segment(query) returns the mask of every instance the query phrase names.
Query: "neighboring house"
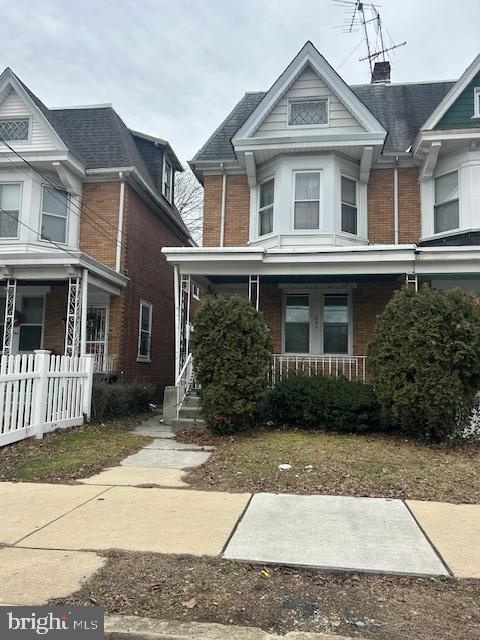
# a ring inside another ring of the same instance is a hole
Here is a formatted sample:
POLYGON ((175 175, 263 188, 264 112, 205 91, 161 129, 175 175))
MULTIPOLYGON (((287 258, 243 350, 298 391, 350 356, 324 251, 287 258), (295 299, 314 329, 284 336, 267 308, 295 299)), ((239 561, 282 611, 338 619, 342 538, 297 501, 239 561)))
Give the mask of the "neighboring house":
POLYGON ((124 379, 153 382, 160 389, 173 382, 174 371, 174 335, 173 270, 161 253, 161 247, 192 244, 190 236, 174 205, 174 176, 182 167, 168 142, 128 129, 110 105, 48 109, 8 67, 0 77, 0 280, 0 351, 5 354, 30 353, 37 349, 47 349, 56 354, 95 354, 97 371, 123 373, 124 379))
MULTIPOLYGON (((390 63, 376 63, 371 85, 348 86, 309 41, 267 92, 246 93, 190 163, 205 189, 203 247, 166 248, 164 252, 184 283, 190 277, 210 292, 243 293, 262 311, 273 338, 275 357, 272 365, 274 380, 285 367, 339 373, 364 380, 366 347, 373 336, 376 318, 397 288, 426 281, 441 289, 457 286, 480 293, 480 55, 457 82, 390 83, 390 63)), ((177 371, 187 356, 181 339, 177 343, 177 371)), ((178 333, 182 336, 185 316, 179 304, 177 316, 178 333)))

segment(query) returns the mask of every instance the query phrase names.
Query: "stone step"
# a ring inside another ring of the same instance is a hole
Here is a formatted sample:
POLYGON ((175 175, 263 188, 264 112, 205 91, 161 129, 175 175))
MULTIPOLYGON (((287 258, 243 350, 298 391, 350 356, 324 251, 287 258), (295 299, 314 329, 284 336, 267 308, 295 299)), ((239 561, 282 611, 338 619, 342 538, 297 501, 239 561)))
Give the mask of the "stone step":
POLYGON ((183 407, 199 407, 201 404, 201 398, 198 396, 188 395, 185 399, 183 405, 183 407))
POLYGON ((170 421, 171 426, 175 428, 189 429, 196 428, 202 428, 206 426, 205 421, 201 419, 185 418, 177 418, 179 419, 174 419, 170 421))
POLYGON ((180 410, 179 412, 179 416, 180 418, 184 418, 199 419, 200 417, 200 407, 196 406, 187 406, 183 405, 180 410))

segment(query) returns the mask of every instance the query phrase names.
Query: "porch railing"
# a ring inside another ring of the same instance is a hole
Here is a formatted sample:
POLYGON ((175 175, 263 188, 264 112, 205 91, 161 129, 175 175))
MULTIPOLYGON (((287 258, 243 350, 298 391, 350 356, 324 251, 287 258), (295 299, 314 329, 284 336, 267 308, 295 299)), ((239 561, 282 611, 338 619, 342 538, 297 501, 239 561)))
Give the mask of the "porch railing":
POLYGON ((118 356, 114 355, 94 354, 94 373, 113 373, 117 371, 118 361, 118 356))
POLYGON ((271 385, 273 386, 290 375, 300 374, 309 376, 316 375, 331 375, 336 377, 343 376, 350 380, 366 382, 366 356, 338 356, 274 354, 272 357, 271 376, 271 385))
POLYGON ((176 381, 177 397, 177 419, 181 408, 194 382, 194 374, 192 354, 190 353, 187 357, 178 376, 176 381))

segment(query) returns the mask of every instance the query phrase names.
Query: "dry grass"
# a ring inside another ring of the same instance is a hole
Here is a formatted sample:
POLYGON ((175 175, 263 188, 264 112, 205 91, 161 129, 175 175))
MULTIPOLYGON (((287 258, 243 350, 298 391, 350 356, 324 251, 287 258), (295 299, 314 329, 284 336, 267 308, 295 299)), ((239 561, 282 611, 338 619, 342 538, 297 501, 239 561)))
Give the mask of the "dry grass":
POLYGON ((326 573, 238 564, 219 559, 134 553, 110 552, 107 564, 75 594, 56 603, 81 606, 93 604, 104 607, 107 613, 146 616, 172 620, 213 622, 260 627, 270 632, 283 633, 294 631, 329 632, 375 640, 478 640, 480 624, 480 581, 443 578, 413 578, 342 573, 326 573))
POLYGON ((102 424, 92 424, 46 435, 42 440, 28 439, 0 448, 0 481, 48 482, 53 483, 64 483, 87 477, 116 464, 125 457, 137 451, 143 446, 151 442, 151 438, 141 436, 130 432, 142 419, 136 418, 102 424))
POLYGON ((183 433, 179 439, 186 441, 201 441, 215 444, 217 449, 205 466, 190 471, 187 480, 194 488, 249 492, 268 491, 289 493, 364 496, 443 501, 458 503, 478 503, 480 499, 480 446, 474 444, 455 449, 420 444, 394 436, 371 436, 299 431, 273 431, 257 432, 248 436, 219 438, 201 434, 197 431, 183 433), (292 465, 292 469, 287 471, 277 469, 282 462, 292 465))

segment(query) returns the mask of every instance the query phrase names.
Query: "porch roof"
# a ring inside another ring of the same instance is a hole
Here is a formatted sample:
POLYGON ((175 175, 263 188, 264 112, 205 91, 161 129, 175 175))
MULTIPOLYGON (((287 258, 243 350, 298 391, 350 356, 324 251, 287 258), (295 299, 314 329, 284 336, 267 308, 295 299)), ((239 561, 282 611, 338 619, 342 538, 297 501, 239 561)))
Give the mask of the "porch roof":
POLYGON ((58 280, 63 280, 74 274, 79 275, 84 268, 88 270, 90 283, 115 295, 119 294, 122 288, 126 287, 129 280, 126 276, 110 268, 86 254, 79 251, 71 251, 67 253, 58 251, 51 252, 41 251, 32 246, 22 246, 23 252, 16 252, 0 254, 0 280, 10 278, 33 281, 58 280))
POLYGON ((416 274, 421 277, 435 276, 447 274, 479 274, 480 246, 444 247, 419 247, 415 244, 391 245, 371 244, 373 245, 338 247, 302 247, 291 249, 256 247, 166 247, 162 249, 168 262, 178 266, 181 273, 212 278, 220 276, 245 276, 252 275, 294 277, 300 276, 335 277, 348 277, 411 274, 416 274))

